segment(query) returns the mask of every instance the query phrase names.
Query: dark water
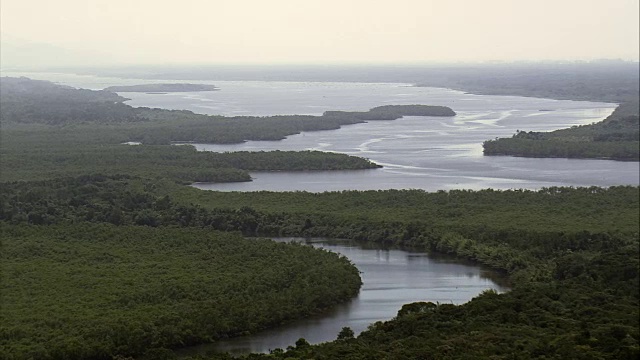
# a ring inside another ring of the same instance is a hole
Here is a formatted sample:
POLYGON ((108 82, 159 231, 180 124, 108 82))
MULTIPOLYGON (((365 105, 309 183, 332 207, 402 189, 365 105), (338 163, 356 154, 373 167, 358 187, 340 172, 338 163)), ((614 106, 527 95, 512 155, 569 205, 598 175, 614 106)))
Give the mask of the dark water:
POLYGON ((476 266, 462 263, 449 258, 436 257, 428 254, 395 249, 367 248, 344 241, 333 241, 326 239, 305 240, 298 238, 283 238, 276 241, 305 241, 316 247, 321 247, 347 256, 361 272, 363 285, 359 296, 348 303, 337 306, 334 310, 320 316, 301 320, 289 325, 250 336, 232 339, 214 344, 204 345, 182 350, 181 355, 189 355, 228 351, 233 353, 266 352, 270 349, 283 348, 294 344, 301 336, 311 343, 317 343, 334 340, 342 327, 349 326, 358 334, 374 322, 388 320, 394 317, 403 304, 419 301, 460 304, 466 302, 486 289, 494 289, 499 292, 505 291, 506 287, 498 285, 499 279, 495 274, 476 266))

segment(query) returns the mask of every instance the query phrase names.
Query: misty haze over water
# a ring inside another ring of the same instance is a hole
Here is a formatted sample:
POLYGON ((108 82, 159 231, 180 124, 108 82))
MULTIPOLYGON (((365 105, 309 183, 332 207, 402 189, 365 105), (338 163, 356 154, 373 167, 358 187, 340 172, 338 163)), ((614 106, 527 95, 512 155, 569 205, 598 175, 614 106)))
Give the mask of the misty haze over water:
MULTIPOLYGON (((230 116, 247 115, 309 114, 319 115, 328 110, 364 111, 376 106, 391 104, 421 104, 450 106, 458 115, 451 118, 407 117, 392 121, 376 121, 346 126, 338 130, 305 133, 291 136, 281 141, 249 141, 242 144, 228 145, 194 144, 199 150, 218 151, 317 150, 339 152, 369 158, 385 167, 377 170, 288 173, 253 173, 254 181, 249 183, 201 184, 195 185, 203 189, 252 191, 259 190, 287 191, 294 190, 318 191, 356 189, 416 188, 430 190, 494 188, 498 189, 519 188, 535 189, 552 186, 589 186, 638 185, 638 163, 606 160, 527 158, 482 155, 482 142, 497 137, 509 137, 518 130, 545 131, 600 121, 612 112, 617 104, 510 96, 477 95, 439 88, 417 87, 408 84, 372 83, 233 81, 190 81, 217 85, 221 91, 159 94, 137 93, 119 93, 132 100, 126 101, 129 105, 175 109, 185 109, 200 113, 230 116)), ((73 86, 97 89, 120 84, 157 83, 165 80, 124 79, 62 74, 26 74, 46 78, 73 86)))

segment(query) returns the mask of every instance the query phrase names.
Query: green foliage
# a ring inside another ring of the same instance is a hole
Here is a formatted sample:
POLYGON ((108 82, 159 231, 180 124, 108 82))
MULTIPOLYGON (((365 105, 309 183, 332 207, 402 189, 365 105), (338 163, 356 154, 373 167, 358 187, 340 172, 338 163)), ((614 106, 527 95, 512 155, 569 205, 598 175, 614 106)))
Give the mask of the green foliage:
POLYGON ((67 176, 77 176, 90 173, 119 174, 128 174, 151 177, 164 177, 183 182, 216 182, 251 181, 247 171, 282 171, 357 169, 376 168, 380 166, 364 159, 343 154, 312 151, 295 152, 287 151, 223 153, 199 152, 191 146, 177 146, 145 145, 131 146, 120 144, 88 144, 92 135, 87 135, 86 139, 79 140, 72 134, 48 130, 34 132, 33 131, 7 131, 2 134, 2 145, 0 152, 4 168, 12 170, 0 172, 0 180, 7 181, 26 179, 48 179, 67 176))
POLYGON ((323 117, 330 118, 347 118, 351 117, 358 120, 391 120, 400 118, 404 116, 434 116, 443 117, 455 116, 456 114, 453 110, 447 107, 443 106, 413 105, 387 105, 373 108, 366 112, 331 111, 324 112, 323 117))
POLYGON ((349 327, 343 327, 337 336, 337 340, 349 340, 354 339, 354 331, 349 327))
POLYGON ((632 231, 636 228, 639 191, 637 187, 615 186, 605 189, 595 187, 579 188, 552 187, 539 190, 495 190, 489 189, 477 191, 463 190, 440 191, 432 193, 416 190, 349 191, 317 193, 295 192, 282 193, 266 192, 237 193, 223 192, 204 192, 191 188, 177 188, 172 192, 178 202, 195 203, 209 209, 236 209, 242 207, 250 207, 261 213, 276 215, 284 213, 308 217, 314 227, 307 227, 308 232, 318 232, 308 235, 331 235, 335 237, 354 238, 349 228, 354 232, 362 230, 362 238, 372 241, 387 241, 391 239, 413 238, 417 229, 423 227, 447 230, 469 229, 464 233, 488 232, 487 237, 505 238, 501 231, 514 232, 529 230, 560 233, 569 231, 574 232, 632 231), (376 236, 373 228, 381 227, 387 231, 376 236), (334 236, 343 231, 345 236, 334 236))
POLYGON ((374 108, 366 112, 327 111, 321 116, 301 115, 282 115, 262 117, 247 116, 237 117, 229 117, 197 115, 187 111, 172 111, 157 109, 140 108, 136 109, 142 117, 153 120, 153 126, 141 125, 136 129, 133 128, 127 141, 137 141, 160 144, 172 141, 178 142, 237 143, 247 140, 280 140, 290 135, 297 134, 304 131, 313 131, 337 129, 344 125, 359 123, 374 120, 394 120, 405 116, 454 116, 455 112, 448 107, 421 105, 390 105, 374 108), (180 128, 175 127, 175 120, 180 120, 180 128))
POLYGON ((185 110, 169 110, 131 107, 121 102, 127 99, 107 91, 95 91, 65 87, 42 81, 35 81, 25 78, 6 78, 2 79, 2 106, 0 110, 0 118, 6 130, 25 129, 19 125, 30 124, 43 124, 56 127, 49 130, 58 135, 87 139, 88 133, 101 133, 94 140, 103 144, 106 139, 114 139, 116 143, 135 141, 150 145, 167 145, 173 142, 240 143, 247 140, 279 140, 299 132, 337 129, 344 125, 359 123, 369 120, 394 120, 406 115, 435 116, 452 116, 456 113, 447 107, 419 105, 393 105, 377 107, 367 112, 326 112, 323 116, 295 115, 229 117, 201 115, 185 110))
POLYGON ((530 157, 600 158, 619 160, 640 160, 639 135, 640 119, 638 113, 638 104, 637 100, 622 104, 611 115, 601 122, 589 125, 577 126, 567 129, 563 129, 550 132, 532 132, 520 131, 511 138, 502 138, 484 141, 484 155, 508 155, 530 157))
MULTIPOLYGON (((457 191, 432 193, 396 190, 315 194, 305 193, 212 193, 180 187, 169 181, 140 179, 120 176, 87 176, 81 178, 51 181, 5 183, 0 194, 0 219, 15 229, 55 229, 70 226, 107 226, 96 223, 111 223, 123 226, 123 234, 137 232, 135 224, 158 228, 161 233, 179 227, 193 232, 197 228, 240 231, 247 235, 308 235, 342 237, 389 244, 403 244, 469 259, 509 274, 514 290, 505 294, 487 292, 462 307, 424 303, 405 305, 394 321, 372 325, 369 330, 356 339, 317 346, 301 345, 270 355, 285 358, 357 358, 363 354, 370 358, 414 358, 423 354, 459 357, 467 352, 477 357, 525 352, 533 354, 563 357, 572 353, 608 358, 637 353, 638 325, 638 187, 584 188, 551 188, 538 191, 457 191)), ((321 287, 316 294, 320 299, 331 289, 321 287)))
MULTIPOLYGON (((520 355, 524 358, 593 358, 606 359, 635 358, 640 354, 638 317, 640 308, 639 273, 639 188, 624 186, 607 188, 549 188, 538 191, 516 190, 455 191, 430 193, 398 190, 312 194, 306 193, 209 193, 203 197, 197 190, 185 189, 175 193, 180 201, 197 201, 212 211, 227 211, 240 206, 254 208, 252 219, 262 231, 279 231, 287 234, 342 237, 368 242, 407 245, 469 259, 509 274, 512 290, 502 295, 488 290, 465 305, 419 303, 403 305, 396 319, 371 325, 369 329, 353 340, 332 342, 303 348, 291 347, 285 352, 272 354, 269 358, 292 359, 330 359, 505 358, 520 355), (272 228, 261 227, 269 222, 272 228)), ((246 358, 259 359, 268 356, 252 354, 246 358)))
POLYGON ((38 81, 25 78, 19 78, 1 77, 0 82, 0 121, 4 125, 18 123, 43 123, 51 125, 92 122, 113 123, 133 122, 142 120, 133 108, 122 103, 126 98, 121 97, 114 93, 105 91, 94 91, 58 85, 45 81, 38 81))
MULTIPOLYGON (((365 113, 330 113, 320 117, 293 116, 222 118, 155 109, 136 109, 132 119, 111 110, 104 100, 116 94, 88 92, 21 80, 11 91, 20 93, 20 86, 34 87, 56 99, 50 113, 32 95, 5 96, 3 77, 1 153, 0 226, 2 233, 2 299, 0 333, 0 358, 172 358, 168 349, 252 332, 321 310, 356 294, 361 283, 356 269, 342 257, 306 247, 243 239, 239 234, 343 237, 362 241, 410 246, 469 259, 508 274, 513 289, 505 294, 487 291, 465 305, 421 303, 404 305, 394 320, 373 324, 355 339, 344 328, 335 342, 312 346, 302 338, 285 350, 246 358, 293 359, 548 358, 615 359, 639 357, 639 188, 630 186, 497 191, 356 191, 325 193, 227 193, 205 192, 178 185, 176 181, 247 179, 244 170, 372 167, 372 163, 347 157, 308 152, 202 154, 189 147, 119 145, 126 141, 166 144, 172 141, 236 142, 251 139, 279 138, 296 132, 330 128, 371 119, 417 114, 426 109, 419 106, 375 108, 365 113), (85 116, 76 117, 74 112, 85 107, 85 116)), ((638 122, 622 106, 604 124, 557 132, 553 136, 577 142, 589 136, 593 143, 623 142, 634 136, 626 127, 638 122)), ((540 142, 550 134, 517 134, 517 140, 540 142)), ((116 97, 109 101, 130 112, 116 97)))
POLYGON ((163 352, 163 348, 189 345, 252 332, 310 314, 348 299, 358 293, 360 281, 357 269, 344 258, 332 253, 301 245, 285 244, 264 240, 247 240, 237 234, 216 232, 209 229, 185 229, 106 225, 83 223, 52 226, 16 225, 0 224, 2 235, 2 299, 0 333, 0 357, 5 359, 40 358, 83 358, 110 359, 115 355, 138 355, 163 352))

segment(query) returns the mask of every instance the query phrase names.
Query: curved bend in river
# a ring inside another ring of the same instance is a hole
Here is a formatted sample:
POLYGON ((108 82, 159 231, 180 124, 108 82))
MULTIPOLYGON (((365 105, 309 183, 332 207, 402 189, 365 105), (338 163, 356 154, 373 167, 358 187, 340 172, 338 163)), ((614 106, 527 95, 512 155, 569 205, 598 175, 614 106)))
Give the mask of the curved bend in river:
POLYGON ((293 345, 301 336, 311 343, 319 343, 334 340, 342 327, 349 327, 357 333, 361 332, 374 322, 388 320, 396 316, 398 311, 404 304, 420 301, 461 304, 470 300, 485 290, 492 289, 501 292, 508 290, 495 274, 478 266, 474 266, 446 257, 440 257, 425 253, 385 248, 377 244, 362 245, 344 240, 289 238, 273 239, 280 242, 304 242, 312 246, 336 252, 347 257, 360 270, 363 285, 357 298, 321 315, 300 320, 291 324, 264 331, 251 335, 179 350, 182 355, 204 354, 210 351, 236 353, 267 352, 271 349, 282 348, 293 345))

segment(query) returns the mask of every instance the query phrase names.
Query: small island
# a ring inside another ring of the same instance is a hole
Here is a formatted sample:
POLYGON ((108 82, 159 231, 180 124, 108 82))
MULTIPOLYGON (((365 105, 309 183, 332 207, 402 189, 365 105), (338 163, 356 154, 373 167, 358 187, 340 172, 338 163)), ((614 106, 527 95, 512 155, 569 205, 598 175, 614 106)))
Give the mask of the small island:
POLYGON ((457 115, 451 108, 444 106, 420 105, 414 104, 412 105, 388 105, 375 107, 366 112, 332 111, 325 111, 323 115, 325 117, 353 117, 362 120, 393 120, 398 119, 404 116, 443 116, 447 117, 457 115))
POLYGON ((111 86, 104 89, 105 91, 116 92, 136 92, 155 93, 180 92, 218 91, 220 89, 213 85, 203 84, 177 83, 161 83, 159 84, 146 84, 123 86, 111 86))

